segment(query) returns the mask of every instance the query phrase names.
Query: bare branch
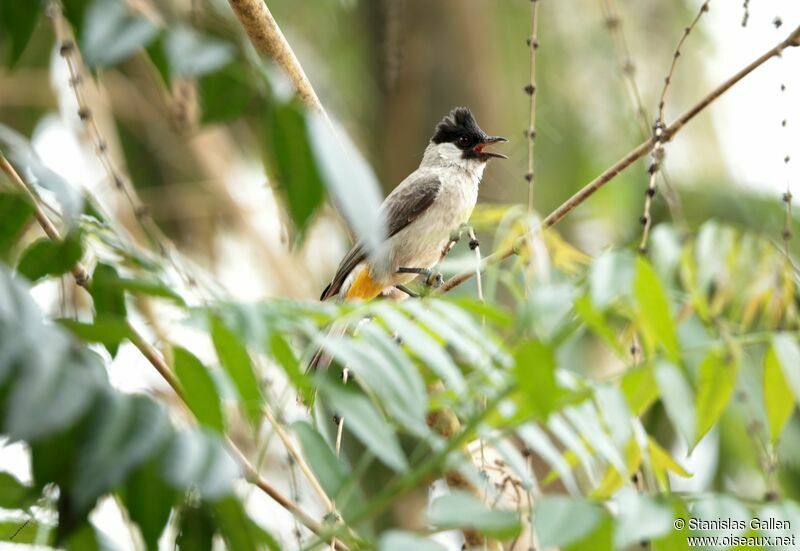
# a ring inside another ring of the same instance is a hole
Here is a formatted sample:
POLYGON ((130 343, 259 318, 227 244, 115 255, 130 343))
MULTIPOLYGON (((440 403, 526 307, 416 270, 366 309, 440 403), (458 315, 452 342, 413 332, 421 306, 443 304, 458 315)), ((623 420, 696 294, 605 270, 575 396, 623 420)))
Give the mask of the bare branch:
MULTIPOLYGON (((737 83, 771 58, 780 55, 784 49, 794 46, 800 46, 800 25, 788 37, 753 61, 717 87, 683 114, 664 131, 664 143, 669 142, 686 124, 737 83)), ((649 153, 653 145, 652 137, 636 147, 593 180, 587 184, 545 218, 542 223, 543 228, 554 226, 599 189, 636 161, 649 153)), ((495 252, 483 260, 483 268, 493 265, 517 253, 525 244, 525 235, 517 238, 511 246, 495 252)), ((448 292, 473 277, 475 272, 471 270, 453 276, 441 286, 440 292, 448 292)))

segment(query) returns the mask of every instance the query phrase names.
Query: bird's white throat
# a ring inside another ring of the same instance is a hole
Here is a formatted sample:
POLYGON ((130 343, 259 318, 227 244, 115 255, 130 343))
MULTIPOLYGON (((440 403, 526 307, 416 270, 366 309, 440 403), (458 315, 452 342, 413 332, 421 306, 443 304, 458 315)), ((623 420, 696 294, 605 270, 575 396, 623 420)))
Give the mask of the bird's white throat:
POLYGON ((463 151, 451 143, 445 142, 437 144, 431 142, 426 148, 419 168, 452 168, 456 167, 465 171, 470 176, 479 180, 482 176, 487 162, 476 159, 465 159, 463 156, 463 151))

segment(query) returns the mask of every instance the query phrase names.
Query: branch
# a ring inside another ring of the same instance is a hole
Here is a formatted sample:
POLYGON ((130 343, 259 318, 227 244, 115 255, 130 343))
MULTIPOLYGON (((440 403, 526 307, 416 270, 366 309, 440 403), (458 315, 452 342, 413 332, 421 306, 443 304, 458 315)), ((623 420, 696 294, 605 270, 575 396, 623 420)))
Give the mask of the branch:
MULTIPOLYGON (((720 85, 682 115, 664 130, 662 141, 667 144, 685 125, 738 82, 773 57, 781 55, 784 49, 795 46, 800 46, 800 25, 787 38, 766 52, 720 85)), ((546 217, 540 225, 544 228, 552 227, 603 186, 650 151, 653 145, 652 137, 639 145, 586 185, 546 217)), ((526 244, 526 235, 521 235, 508 247, 495 252, 483 259, 483 268, 496 264, 517 253, 526 244)), ((474 271, 465 271, 450 278, 440 287, 440 292, 445 293, 474 277, 474 271)))
MULTIPOLYGON (((295 503, 267 482, 232 441, 227 438, 227 444, 230 451, 239 461, 244 471, 246 478, 299 520, 312 532, 329 541, 333 540, 333 536, 329 536, 320 524, 295 503)), ((61 240, 59 232, 42 208, 41 200, 31 188, 24 182, 5 156, 0 153, 0 169, 7 174, 13 184, 23 192, 33 204, 37 221, 50 239, 57 242, 61 240)), ((184 394, 176 377, 161 355, 144 337, 128 324, 131 342, 157 371, 169 385, 184 404, 186 403, 184 394)), ((77 284, 88 289, 90 279, 85 268, 79 262, 71 269, 77 284)), ((336 540, 335 549, 342 551, 347 551, 347 546, 336 540)))
POLYGON ((291 81, 296 92, 304 104, 311 109, 324 113, 324 110, 314 90, 303 69, 286 39, 269 10, 264 0, 230 0, 228 1, 255 48, 275 61, 283 70, 291 81))

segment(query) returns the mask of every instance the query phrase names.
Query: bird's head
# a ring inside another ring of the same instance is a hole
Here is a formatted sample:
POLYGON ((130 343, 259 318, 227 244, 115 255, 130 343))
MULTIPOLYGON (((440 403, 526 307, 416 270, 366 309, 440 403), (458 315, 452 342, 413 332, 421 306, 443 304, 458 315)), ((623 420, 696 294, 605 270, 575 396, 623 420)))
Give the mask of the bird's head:
POLYGON ((457 148, 463 159, 473 159, 484 163, 493 158, 508 158, 504 155, 491 151, 486 150, 487 146, 495 143, 508 141, 505 137, 487 135, 478 125, 470 109, 463 107, 457 107, 450 112, 437 126, 430 143, 438 145, 449 144, 457 148))

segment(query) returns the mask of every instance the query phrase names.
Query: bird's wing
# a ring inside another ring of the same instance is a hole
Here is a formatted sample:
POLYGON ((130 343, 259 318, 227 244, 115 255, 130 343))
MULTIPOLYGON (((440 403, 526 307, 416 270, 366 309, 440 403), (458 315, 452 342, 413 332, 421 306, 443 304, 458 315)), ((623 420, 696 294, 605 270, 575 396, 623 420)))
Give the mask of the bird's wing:
MULTIPOLYGON (((381 206, 380 210, 381 218, 384 222, 387 233, 387 238, 396 234, 415 220, 430 207, 440 192, 442 187, 441 181, 435 175, 415 174, 411 175, 389 194, 381 206)), ((363 243, 357 242, 342 260, 330 284, 326 287, 321 296, 322 301, 338 294, 344 281, 352 270, 367 257, 367 252, 363 243)))

